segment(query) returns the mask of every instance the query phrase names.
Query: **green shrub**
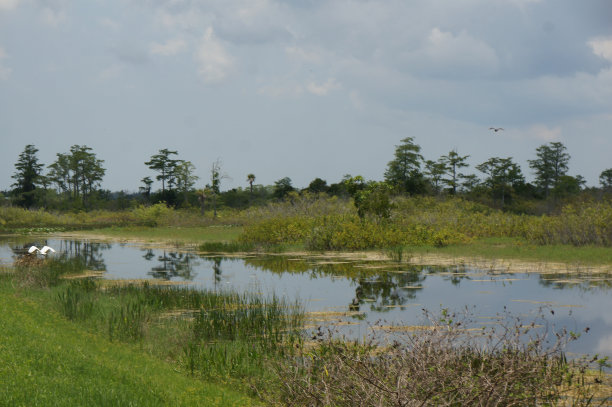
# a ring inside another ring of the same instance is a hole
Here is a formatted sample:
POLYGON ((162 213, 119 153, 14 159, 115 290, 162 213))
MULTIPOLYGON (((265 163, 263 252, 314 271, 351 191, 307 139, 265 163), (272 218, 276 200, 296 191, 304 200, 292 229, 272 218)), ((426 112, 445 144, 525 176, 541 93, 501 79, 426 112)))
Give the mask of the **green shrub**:
POLYGON ((140 206, 133 210, 133 214, 137 222, 144 225, 149 226, 158 226, 165 225, 169 224, 170 218, 173 213, 172 209, 167 207, 165 203, 160 203, 150 206, 140 206))
POLYGON ((415 246, 424 245, 444 246, 453 243, 463 242, 468 239, 465 235, 449 228, 438 229, 430 225, 412 224, 402 224, 398 222, 382 221, 378 218, 369 218, 361 219, 356 215, 344 215, 322 216, 314 218, 299 217, 264 220, 256 224, 246 226, 244 232, 240 237, 242 241, 257 244, 278 244, 282 243, 303 244, 309 250, 359 250, 411 245, 415 246))
POLYGON ((558 216, 544 216, 534 221, 530 228, 525 230, 525 237, 539 244, 570 244, 576 246, 593 245, 612 247, 612 202, 587 202, 580 205, 566 205, 558 216))

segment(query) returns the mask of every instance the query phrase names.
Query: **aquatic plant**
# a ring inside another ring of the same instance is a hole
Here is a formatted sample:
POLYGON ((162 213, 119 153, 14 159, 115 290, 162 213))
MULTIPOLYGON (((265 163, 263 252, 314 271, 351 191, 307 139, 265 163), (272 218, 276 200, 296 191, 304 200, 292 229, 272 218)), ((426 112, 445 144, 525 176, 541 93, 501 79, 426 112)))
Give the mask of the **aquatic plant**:
POLYGON ((77 274, 81 272, 85 269, 85 263, 83 259, 79 258, 71 258, 59 257, 39 259, 29 255, 25 255, 16 261, 14 265, 16 270, 15 277, 20 284, 31 287, 51 287, 59 285, 62 281, 62 277, 68 274, 77 274))
POLYGON ((119 309, 111 311, 107 320, 108 332, 108 336, 111 341, 116 339, 125 340, 140 340, 144 338, 147 326, 150 319, 150 313, 146 306, 139 302, 135 302, 130 301, 122 304, 119 309))
POLYGON ((62 292, 61 290, 57 295, 57 298, 62 314, 70 320, 81 319, 86 319, 92 315, 94 308, 94 301, 90 293, 94 287, 90 279, 84 279, 81 281, 77 281, 69 283, 62 292))

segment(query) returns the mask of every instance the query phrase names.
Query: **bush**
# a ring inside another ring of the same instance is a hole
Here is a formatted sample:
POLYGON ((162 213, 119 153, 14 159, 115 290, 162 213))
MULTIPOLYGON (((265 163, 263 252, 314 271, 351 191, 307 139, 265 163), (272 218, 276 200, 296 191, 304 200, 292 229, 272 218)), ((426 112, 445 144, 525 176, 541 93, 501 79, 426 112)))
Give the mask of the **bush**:
POLYGON ((160 226, 169 224, 172 215, 174 211, 163 203, 159 203, 154 205, 146 207, 147 206, 140 206, 133 210, 133 214, 136 221, 141 224, 148 226, 160 226))
POLYGON ((540 324, 547 325, 542 315, 529 323, 525 323, 508 315, 502 316, 505 322, 496 327, 474 329, 474 319, 470 316, 452 315, 443 309, 442 315, 436 318, 426 313, 429 320, 428 325, 401 330, 408 327, 382 327, 380 337, 372 336, 364 343, 335 340, 331 334, 295 357, 287 359, 277 365, 277 376, 281 383, 282 401, 288 405, 332 406, 403 406, 576 405, 588 405, 592 402, 593 391, 586 382, 584 364, 572 365, 566 361, 562 350, 569 341, 576 339, 577 335, 563 330, 554 335, 538 328, 540 324), (548 334, 554 337, 551 345, 547 345, 548 334))
POLYGON ((371 219, 361 219, 356 215, 333 215, 313 218, 299 217, 265 220, 255 224, 246 226, 244 232, 241 236, 241 241, 256 244, 278 244, 282 243, 297 244, 303 244, 309 250, 357 250, 392 247, 406 245, 426 245, 443 246, 453 243, 463 242, 467 240, 466 236, 450 229, 436 229, 432 226, 414 225, 403 225, 391 222, 381 221, 377 218, 371 219))
POLYGON ((533 223, 532 227, 525 232, 525 237, 540 244, 569 244, 577 246, 589 245, 612 246, 612 201, 595 203, 589 202, 578 205, 569 204, 562 208, 560 215, 554 216, 544 216, 533 223))

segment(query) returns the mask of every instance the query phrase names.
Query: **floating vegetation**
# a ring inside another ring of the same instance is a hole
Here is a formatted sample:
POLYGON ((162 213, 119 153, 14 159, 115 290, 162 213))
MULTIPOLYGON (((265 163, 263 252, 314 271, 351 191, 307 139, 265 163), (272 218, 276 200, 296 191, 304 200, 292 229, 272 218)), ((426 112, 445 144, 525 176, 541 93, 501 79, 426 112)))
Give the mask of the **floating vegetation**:
POLYGON ((214 254, 225 253, 248 252, 255 249, 255 245, 251 243, 243 242, 205 242, 200 244, 198 248, 200 252, 209 253, 216 253, 214 254))
POLYGON ((520 281, 527 280, 529 279, 511 278, 502 278, 504 279, 498 278, 492 278, 488 279, 472 279, 469 281, 476 282, 507 282, 520 281))
POLYGON ((533 304, 552 305, 553 305, 556 303, 552 301, 541 301, 535 300, 515 299, 511 299, 511 301, 516 302, 528 303, 533 304))
POLYGON ((117 279, 101 280, 100 283, 102 289, 109 289, 113 287, 145 286, 185 286, 191 284, 189 281, 177 281, 158 279, 152 278, 154 279, 117 279))
POLYGON ((105 271, 97 270, 86 270, 81 273, 77 274, 75 274, 65 275, 60 278, 68 280, 75 279, 79 279, 100 278, 105 274, 105 271))

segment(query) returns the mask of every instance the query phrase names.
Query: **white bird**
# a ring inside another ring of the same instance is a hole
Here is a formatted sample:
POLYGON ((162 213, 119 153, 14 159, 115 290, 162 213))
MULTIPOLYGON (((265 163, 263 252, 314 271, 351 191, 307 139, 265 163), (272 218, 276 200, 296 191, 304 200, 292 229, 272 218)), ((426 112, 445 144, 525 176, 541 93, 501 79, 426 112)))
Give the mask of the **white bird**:
POLYGON ((33 253, 37 251, 42 254, 45 255, 49 252, 53 253, 57 252, 54 249, 48 246, 43 246, 42 249, 40 249, 35 246, 31 246, 28 250, 28 253, 32 254, 33 253))

